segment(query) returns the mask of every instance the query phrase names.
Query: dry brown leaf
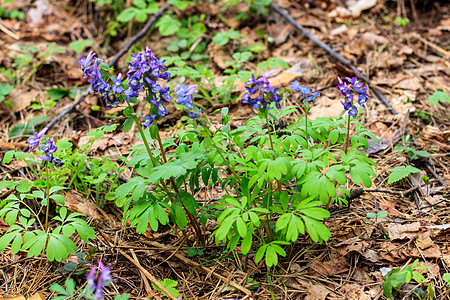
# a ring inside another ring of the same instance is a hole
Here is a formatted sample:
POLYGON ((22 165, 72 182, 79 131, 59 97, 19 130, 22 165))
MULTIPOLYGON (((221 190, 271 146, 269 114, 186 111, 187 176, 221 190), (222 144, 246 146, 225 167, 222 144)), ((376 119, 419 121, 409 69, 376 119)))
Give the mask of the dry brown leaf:
POLYGON ((36 293, 26 300, 44 300, 46 299, 44 295, 45 294, 40 293, 42 292, 38 292, 36 293))
POLYGON ((363 300, 371 300, 371 297, 364 292, 364 287, 357 284, 345 284, 338 290, 341 292, 346 296, 346 299, 363 300))
POLYGON ((411 98, 405 95, 400 95, 402 96, 395 97, 391 100, 391 104, 395 110, 399 113, 406 114, 409 110, 409 112, 413 112, 416 110, 413 104, 408 100, 411 98))
POLYGON ((364 258, 371 262, 375 263, 379 262, 379 258, 378 254, 375 250, 371 249, 367 249, 362 255, 364 258))
POLYGON ((407 90, 411 90, 416 91, 420 89, 422 85, 422 80, 415 76, 401 81, 396 85, 396 88, 404 89, 407 90))
POLYGON ((327 261, 321 261, 321 259, 317 259, 312 262, 309 266, 310 267, 309 272, 310 275, 316 275, 328 277, 338 274, 344 273, 349 270, 349 265, 347 260, 344 256, 336 255, 331 255, 331 260, 327 261))
POLYGON ((64 205, 68 210, 81 213, 99 220, 101 219, 100 215, 97 212, 98 207, 95 203, 90 202, 81 195, 77 193, 67 192, 65 195, 65 201, 64 205))
POLYGON ((14 88, 10 94, 6 97, 5 96, 5 101, 9 101, 11 104, 14 112, 18 112, 27 108, 28 108, 32 101, 37 99, 39 92, 33 89, 29 90, 29 88, 24 86, 19 86, 15 88, 14 88))
POLYGON ((428 248, 432 246, 434 243, 430 236, 426 237, 422 236, 424 235, 419 235, 416 241, 417 246, 421 249, 423 250, 428 248))
POLYGON ((383 36, 375 34, 371 32, 367 32, 363 34, 361 38, 361 42, 370 46, 374 46, 377 44, 388 44, 389 42, 389 40, 383 36))
POLYGON ((22 295, 21 294, 16 296, 11 298, 7 298, 7 300, 26 300, 26 298, 22 295))
POLYGON ((323 286, 324 285, 320 285, 316 284, 316 285, 311 284, 308 288, 306 298, 305 296, 304 300, 325 300, 330 291, 323 286))
POLYGON ((368 249, 372 246, 372 242, 362 240, 357 236, 345 241, 344 241, 337 245, 336 246, 338 252, 343 256, 347 255, 348 253, 353 251, 362 254, 368 249))
POLYGON ((404 239, 408 239, 416 237, 418 235, 420 228, 420 222, 415 222, 413 223, 404 225, 392 223, 388 225, 387 230, 391 241, 404 239))

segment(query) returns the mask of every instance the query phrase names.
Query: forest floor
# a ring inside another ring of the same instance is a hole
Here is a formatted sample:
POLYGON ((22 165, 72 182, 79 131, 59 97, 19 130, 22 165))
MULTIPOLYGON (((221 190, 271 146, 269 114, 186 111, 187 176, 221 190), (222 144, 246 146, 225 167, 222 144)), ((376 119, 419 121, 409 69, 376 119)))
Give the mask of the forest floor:
MULTIPOLYGON (((92 263, 100 259, 112 269, 113 281, 104 294, 107 300, 118 294, 129 293, 133 299, 164 297, 150 285, 143 269, 159 280, 170 279, 178 282, 177 289, 185 299, 385 299, 382 286, 384 271, 407 265, 418 259, 425 282, 405 284, 396 299, 419 299, 420 290, 426 299, 434 290, 435 299, 449 299, 450 285, 441 277, 450 271, 450 116, 450 5, 444 1, 396 1, 378 0, 376 5, 353 16, 344 1, 331 0, 281 1, 275 2, 304 28, 358 68, 384 96, 393 109, 389 108, 372 93, 362 117, 364 126, 382 141, 368 154, 377 163, 375 183, 352 198, 351 206, 331 206, 331 217, 325 221, 333 236, 322 244, 315 244, 306 236, 300 238, 291 249, 291 254, 268 272, 263 262, 255 264, 252 256, 235 257, 209 237, 206 245, 194 245, 200 252, 190 257, 187 249, 193 241, 173 235, 170 228, 162 227, 157 233, 149 229, 143 235, 121 225, 122 212, 111 201, 97 207, 95 192, 83 196, 75 190, 66 191, 71 200, 67 209, 88 215, 89 224, 95 228, 96 238, 88 244, 78 241, 77 252, 90 254, 92 263), (409 164, 423 171, 392 184, 387 184, 388 170, 409 164), (423 177, 428 175, 429 183, 424 184, 423 177)), ((46 8, 30 0, 9 2, 2 0, 0 6, 0 84, 15 87, 3 97, 0 90, 0 159, 9 150, 27 150, 26 140, 78 100, 88 84, 78 65, 78 58, 92 50, 108 61, 143 28, 144 23, 134 22, 120 23, 115 19, 120 11, 113 5, 100 6, 103 1, 48 1, 46 8), (63 49, 51 52, 52 43, 63 49), (91 40, 85 44, 73 43, 81 40, 91 40)), ((251 55, 238 67, 258 74, 264 71, 273 86, 287 88, 294 79, 322 93, 310 111, 310 118, 339 115, 342 111, 336 77, 355 76, 353 71, 303 35, 269 6, 265 15, 261 10, 252 15, 246 2, 231 6, 231 1, 197 2, 182 10, 170 6, 166 13, 192 33, 195 24, 202 23, 205 29, 192 40, 172 34, 161 35, 161 28, 151 30, 131 48, 136 52, 149 46, 157 57, 179 56, 171 61, 184 68, 202 63, 218 78, 224 77, 234 54, 250 48, 251 55), (212 38, 232 29, 228 42, 212 38), (274 68, 257 65, 270 59, 274 68)), ((0 299, 50 299, 53 293, 48 289, 52 283, 62 284, 69 275, 82 287, 89 265, 80 264, 76 255, 60 262, 49 262, 38 257, 28 258, 26 252, 12 253, 8 246, 0 255, 0 299)), ((82 146, 90 138, 85 134, 95 128, 109 124, 111 115, 120 116, 121 108, 107 111, 99 95, 89 95, 50 129, 48 134, 56 139, 68 138, 74 145, 82 146)), ((126 134, 119 130, 106 134, 103 139, 95 142, 89 153, 89 159, 107 157, 114 162, 131 152, 129 148, 140 143, 135 136, 138 130, 134 127, 126 134)), ((244 90, 243 84, 237 84, 227 104, 217 98, 201 102, 208 114, 227 105, 235 127, 258 112, 238 101, 244 90)), ((13 160, 10 164, 0 164, 0 180, 18 180, 32 176, 23 162, 13 160)), ((169 114, 160 121, 163 139, 172 137, 184 122, 173 106, 168 106, 169 114)), ((125 72, 127 53, 115 66, 116 71, 125 72)), ((0 190, 0 203, 11 193, 5 188, 0 190)), ((0 236, 10 227, 0 219, 0 236)), ((124 182, 130 178, 131 170, 125 170, 121 175, 124 182)), ((298 99, 289 98, 283 105, 297 105, 298 99)), ((209 115, 210 121, 220 124, 218 115, 209 115)), ((116 1, 131 7, 131 1, 116 1)), ((145 115, 143 106, 137 110, 145 115)))

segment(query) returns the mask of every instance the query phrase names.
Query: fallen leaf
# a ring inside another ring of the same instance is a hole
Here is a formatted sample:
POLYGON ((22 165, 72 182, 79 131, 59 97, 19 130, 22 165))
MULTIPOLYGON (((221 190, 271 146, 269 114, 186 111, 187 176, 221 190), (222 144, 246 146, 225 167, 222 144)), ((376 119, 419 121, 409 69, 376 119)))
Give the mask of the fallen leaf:
POLYGON ((379 262, 379 256, 377 252, 375 250, 371 249, 367 249, 362 255, 364 258, 371 262, 375 263, 379 262))
POLYGON ((387 229, 389 236, 392 241, 396 240, 407 239, 413 238, 417 236, 420 228, 420 222, 415 222, 413 223, 404 225, 392 223, 388 225, 387 229))
POLYGON ((321 261, 321 259, 317 259, 312 262, 309 266, 310 267, 309 272, 310 275, 316 275, 328 277, 338 274, 344 273, 349 270, 349 265, 347 259, 343 256, 331 255, 331 260, 327 261, 321 261))
POLYGON ((428 248, 432 246, 434 243, 430 236, 424 237, 423 235, 419 235, 416 240, 416 243, 419 248, 423 250, 428 248))
POLYGON ((324 285, 320 285, 316 284, 316 285, 311 284, 308 288, 306 298, 305 296, 304 300, 325 300, 330 291, 323 286, 324 285))
POLYGON ((44 295, 45 294, 40 293, 42 292, 38 292, 36 293, 26 300, 44 300, 46 299, 44 295))
POLYGON ((92 217, 98 220, 102 219, 101 218, 99 214, 97 212, 98 206, 84 198, 81 194, 69 192, 68 191, 65 195, 65 201, 64 205, 68 210, 81 213, 86 215, 87 216, 92 217))
POLYGON ((371 297, 364 292, 364 287, 360 285, 356 284, 344 284, 339 290, 340 292, 344 294, 346 299, 361 300, 371 300, 371 297))
POLYGON ((420 89, 422 84, 422 80, 414 76, 414 77, 409 78, 401 81, 398 83, 397 82, 396 88, 404 89, 407 90, 411 90, 416 91, 420 89))
POLYGON ((18 86, 13 89, 9 95, 5 97, 5 101, 9 101, 11 103, 13 110, 15 113, 25 109, 28 108, 32 101, 37 99, 39 92, 36 90, 32 90, 34 89, 29 90, 29 88, 24 86, 18 86))
POLYGON ((21 294, 14 297, 6 299, 8 300, 26 300, 26 298, 22 295, 21 294))
POLYGON ((375 6, 377 2, 377 0, 358 0, 357 2, 349 6, 348 8, 351 12, 354 17, 356 17, 360 16, 362 11, 369 9, 375 6))
POLYGON ((390 43, 389 42, 389 40, 383 36, 375 34, 371 32, 365 32, 361 37, 361 42, 370 46, 374 46, 377 44, 381 44, 381 45, 390 43))

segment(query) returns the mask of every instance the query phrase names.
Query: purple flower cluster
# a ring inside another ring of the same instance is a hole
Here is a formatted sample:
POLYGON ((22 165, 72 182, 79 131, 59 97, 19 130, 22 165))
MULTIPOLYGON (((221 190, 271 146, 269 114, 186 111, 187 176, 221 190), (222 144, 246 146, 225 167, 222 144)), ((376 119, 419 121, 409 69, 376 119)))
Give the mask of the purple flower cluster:
POLYGON ((34 149, 35 148, 39 146, 41 140, 44 136, 48 128, 46 127, 38 133, 33 133, 33 136, 28 139, 27 142, 29 146, 29 152, 32 152, 34 149))
MULTIPOLYGON (((41 150, 43 150, 45 155, 39 155, 38 157, 42 159, 51 163, 55 163, 56 165, 60 165, 62 160, 55 158, 53 154, 57 151, 57 148, 54 143, 54 139, 52 136, 44 145, 41 150)), ((38 133, 33 133, 33 136, 28 139, 27 142, 30 148, 29 152, 31 152, 37 147, 38 147, 48 128, 46 126, 43 130, 38 133)))
POLYGON ((299 82, 298 81, 294 81, 289 87, 293 90, 301 93, 303 97, 302 103, 314 101, 320 96, 320 92, 315 91, 311 92, 310 88, 309 88, 305 86, 300 86, 299 82))
POLYGON ((112 279, 111 273, 111 269, 110 268, 105 266, 101 261, 98 261, 98 267, 99 273, 97 281, 97 284, 95 281, 97 266, 93 266, 90 271, 86 276, 88 288, 92 291, 95 291, 94 296, 95 299, 103 299, 103 289, 112 279))
POLYGON ((361 107, 365 108, 364 104, 368 99, 370 97, 367 93, 368 87, 359 82, 357 77, 351 77, 353 78, 345 77, 348 82, 343 82, 339 76, 337 77, 339 84, 335 87, 340 90, 341 94, 344 98, 344 101, 340 101, 343 105, 345 110, 347 110, 350 116, 354 116, 358 113, 358 109, 356 107, 353 103, 354 96, 352 92, 356 92, 358 96, 358 102, 361 107))
POLYGON ((260 106, 263 106, 265 110, 269 110, 270 105, 273 101, 278 109, 281 109, 281 101, 283 98, 279 96, 278 91, 279 88, 273 88, 264 73, 261 78, 255 79, 254 74, 249 82, 245 82, 247 92, 243 95, 241 99, 241 103, 246 104, 252 104, 254 109, 259 109, 260 106), (258 96, 254 98, 251 97, 255 94, 258 93, 258 96))
POLYGON ((196 118, 201 113, 202 109, 195 110, 195 106, 193 104, 193 94, 197 93, 198 91, 196 89, 196 85, 189 86, 182 84, 176 89, 175 94, 178 98, 174 101, 178 104, 184 105, 187 108, 188 112, 188 116, 191 118, 196 118))
POLYGON ((93 90, 95 93, 99 92, 105 98, 109 95, 111 90, 109 85, 104 81, 99 67, 99 63, 103 63, 103 60, 94 57, 97 54, 91 51, 86 58, 82 56, 79 60, 79 63, 83 72, 83 78, 89 78, 88 81, 91 85, 93 90))
POLYGON ((51 163, 53 163, 53 162, 57 165, 61 165, 61 161, 53 156, 53 153, 57 151, 57 147, 54 144, 54 139, 52 136, 44 145, 42 149, 44 151, 45 155, 39 155, 38 157, 51 163))
MULTIPOLYGON (((122 84, 123 79, 122 74, 112 78, 113 82, 111 88, 103 79, 98 64, 104 61, 94 57, 96 53, 90 52, 87 57, 81 57, 79 60, 85 78, 89 77, 89 81, 93 88, 94 92, 99 92, 106 98, 111 92, 115 95, 114 100, 106 99, 107 107, 116 107, 123 100, 129 101, 133 98, 137 98, 141 93, 145 91, 145 100, 157 109, 151 114, 143 117, 144 121, 140 123, 144 126, 149 127, 158 116, 162 117, 168 114, 168 112, 164 105, 164 101, 168 102, 173 100, 169 92, 169 87, 164 88, 156 82, 160 79, 163 80, 169 80, 171 76, 164 64, 166 60, 160 60, 155 57, 150 49, 147 47, 145 51, 140 52, 137 54, 131 54, 132 59, 128 64, 128 71, 126 74, 128 78, 126 86, 122 84)), ((176 103, 184 105, 188 110, 189 117, 196 118, 202 110, 194 108, 192 94, 197 93, 196 86, 189 87, 183 84, 177 88, 175 93, 177 97, 176 103)), ((267 82, 268 87, 264 90, 273 90, 267 82)))

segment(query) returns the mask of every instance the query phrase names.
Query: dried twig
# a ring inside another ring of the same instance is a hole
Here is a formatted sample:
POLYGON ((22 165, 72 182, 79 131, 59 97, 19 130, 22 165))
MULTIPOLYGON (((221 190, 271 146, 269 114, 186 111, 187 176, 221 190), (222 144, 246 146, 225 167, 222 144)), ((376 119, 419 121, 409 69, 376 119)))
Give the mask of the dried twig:
MULTIPOLYGON (((152 16, 143 29, 126 44, 108 63, 109 67, 115 65, 122 56, 127 53, 132 46, 134 44, 144 36, 167 9, 168 5, 164 5, 156 14, 152 16)), ((83 102, 86 97, 92 92, 92 88, 89 86, 87 90, 83 92, 80 98, 68 108, 64 110, 57 116, 44 128, 45 132, 51 128, 63 118, 67 114, 71 111, 82 102, 83 102)))
POLYGON ((317 45, 323 49, 330 55, 336 59, 345 66, 349 68, 359 77, 366 82, 378 99, 382 101, 392 114, 397 114, 393 107, 391 105, 378 89, 370 85, 370 80, 355 67, 350 61, 343 57, 333 50, 326 44, 320 40, 312 34, 306 29, 297 22, 285 11, 276 4, 272 2, 269 7, 282 16, 298 30, 305 36, 317 45))

